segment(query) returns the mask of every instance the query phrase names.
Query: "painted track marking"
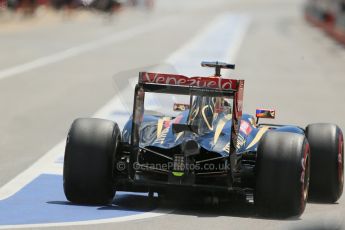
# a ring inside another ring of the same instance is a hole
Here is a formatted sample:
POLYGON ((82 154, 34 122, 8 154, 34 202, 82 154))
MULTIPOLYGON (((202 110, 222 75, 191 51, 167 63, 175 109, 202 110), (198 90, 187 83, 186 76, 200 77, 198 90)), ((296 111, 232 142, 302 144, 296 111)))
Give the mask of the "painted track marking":
POLYGON ((30 62, 19 65, 2 70, 0 70, 0 79, 2 79, 10 77, 30 71, 47 65, 56 63, 79 55, 88 52, 104 47, 108 45, 121 42, 139 35, 153 30, 163 26, 165 26, 173 21, 171 17, 167 18, 164 18, 161 20, 150 23, 145 25, 137 26, 122 32, 115 32, 105 37, 64 50, 44 57, 39 58, 30 62))

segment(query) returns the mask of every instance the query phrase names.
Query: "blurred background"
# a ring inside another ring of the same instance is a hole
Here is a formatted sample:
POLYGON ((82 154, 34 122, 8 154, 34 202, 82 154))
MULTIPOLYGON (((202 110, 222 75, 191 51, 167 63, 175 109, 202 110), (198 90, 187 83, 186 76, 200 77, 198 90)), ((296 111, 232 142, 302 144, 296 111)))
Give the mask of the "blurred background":
MULTIPOLYGON (((223 76, 245 79, 244 111, 253 114, 256 108, 271 108, 276 110, 276 119, 273 123, 294 124, 304 127, 313 122, 331 122, 345 130, 345 47, 345 0, 47 0, 0 0, 0 187, 31 165, 65 137, 72 121, 78 117, 91 117, 110 101, 111 118, 122 121, 132 109, 133 85, 137 79, 136 74, 153 66, 166 66, 157 71, 169 71, 187 75, 206 75, 210 73, 200 67, 200 61, 222 61, 236 64, 236 69, 223 76)), ((258 219, 250 209, 222 210, 211 214, 194 211, 181 211, 167 217, 147 220, 147 225, 140 225, 141 229, 163 228, 170 229, 221 229, 234 225, 241 229, 278 229, 282 227, 293 229, 298 226, 320 223, 321 229, 338 229, 344 225, 345 201, 343 196, 336 205, 310 203, 302 217, 285 221, 258 219)), ((141 222, 118 223, 118 228, 137 229, 141 222)))

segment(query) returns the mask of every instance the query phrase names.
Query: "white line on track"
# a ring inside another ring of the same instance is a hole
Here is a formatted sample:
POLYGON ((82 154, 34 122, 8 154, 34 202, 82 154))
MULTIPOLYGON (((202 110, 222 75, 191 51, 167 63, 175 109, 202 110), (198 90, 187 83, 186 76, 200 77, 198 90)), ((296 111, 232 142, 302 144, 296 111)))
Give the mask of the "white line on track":
MULTIPOLYGON (((226 14, 218 17, 213 21, 200 33, 188 43, 169 57, 166 61, 176 67, 178 71, 184 71, 181 73, 193 73, 193 70, 198 70, 201 60, 205 58, 216 59, 222 61, 234 60, 239 49, 249 23, 249 17, 242 15, 226 14), (205 47, 207 46, 208 54, 204 56, 205 47), (188 61, 194 65, 187 65, 188 61), (217 39, 215 36, 222 37, 217 39)), ((56 160, 62 157, 64 152, 65 141, 62 141, 48 152, 29 168, 17 176, 5 185, 0 188, 0 201, 13 195, 34 179, 43 173, 58 174, 62 175, 62 165, 57 163, 56 160)), ((89 44, 63 54, 56 55, 47 61, 38 62, 39 64, 31 64, 31 67, 21 67, 11 73, 8 70, 7 75, 2 71, 0 77, 6 77, 35 68, 74 56, 90 50, 99 48, 103 46, 129 37, 139 33, 131 30, 126 35, 122 35, 121 38, 117 37, 110 38, 94 43, 87 43, 89 44)), ((122 91, 127 95, 118 95, 97 112, 93 117, 106 118, 111 119, 114 115, 114 107, 121 116, 115 118, 122 128, 124 123, 132 111, 128 111, 129 106, 124 106, 120 98, 127 97, 132 97, 133 90, 132 79, 128 79, 128 86, 120 86, 127 89, 122 91)), ((168 212, 157 209, 151 212, 125 217, 97 220, 61 223, 37 224, 0 226, 0 229, 9 227, 13 228, 17 228, 57 226, 96 224, 116 222, 147 218, 166 214, 168 212)), ((203 69, 204 72, 195 72, 205 74, 207 70, 203 69)), ((155 24, 156 27, 161 24, 155 24)))
POLYGON ((13 229, 32 228, 32 229, 44 227, 53 227, 51 226, 57 227, 70 226, 91 225, 102 224, 113 223, 137 220, 155 217, 171 213, 171 211, 156 209, 156 210, 149 212, 129 216, 110 218, 106 219, 94 220, 87 221, 69 222, 54 223, 38 224, 16 225, 10 225, 0 226, 0 229, 6 229, 10 228, 13 229))
POLYGON ((30 62, 8 68, 0 71, 0 79, 2 79, 10 77, 30 71, 44 66, 62 61, 66 59, 71 58, 84 53, 101 48, 108 45, 124 41, 144 33, 151 31, 160 27, 165 26, 173 21, 171 17, 167 17, 162 19, 158 21, 154 21, 150 23, 143 25, 137 26, 122 32, 115 32, 105 37, 64 50, 54 54, 39 58, 30 62))

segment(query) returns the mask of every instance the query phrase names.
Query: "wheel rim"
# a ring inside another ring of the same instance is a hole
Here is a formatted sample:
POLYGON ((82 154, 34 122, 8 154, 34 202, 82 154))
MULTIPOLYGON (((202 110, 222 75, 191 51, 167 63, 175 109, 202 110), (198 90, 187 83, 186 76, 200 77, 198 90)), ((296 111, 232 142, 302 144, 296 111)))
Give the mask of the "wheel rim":
POLYGON ((310 173, 310 169, 309 164, 310 160, 309 157, 309 153, 306 157, 306 168, 304 178, 304 187, 303 196, 304 200, 307 200, 308 196, 309 185, 309 181, 310 177, 309 178, 310 173))
POLYGON ((305 204, 308 198, 309 183, 310 175, 310 162, 309 153, 310 151, 309 144, 306 144, 302 161, 301 166, 302 164, 301 180, 302 184, 301 204, 301 211, 303 211, 305 207, 305 204))
POLYGON ((338 176, 340 184, 339 189, 342 191, 343 184, 344 180, 343 167, 344 169, 343 158, 343 144, 344 146, 343 136, 341 133, 339 136, 339 141, 338 158, 338 176))

